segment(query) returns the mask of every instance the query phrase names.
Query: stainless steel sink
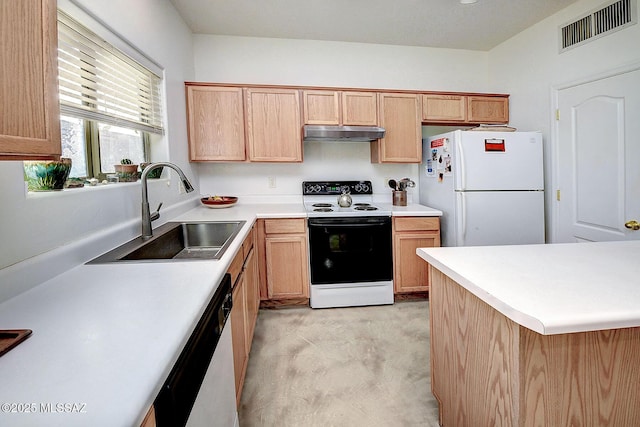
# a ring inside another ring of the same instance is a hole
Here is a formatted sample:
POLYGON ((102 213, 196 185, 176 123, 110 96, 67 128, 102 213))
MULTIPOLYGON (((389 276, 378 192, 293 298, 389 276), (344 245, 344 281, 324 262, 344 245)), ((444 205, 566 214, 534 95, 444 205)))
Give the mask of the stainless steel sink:
POLYGON ((148 262, 174 260, 178 261, 187 260, 217 259, 221 258, 246 221, 233 221, 231 222, 170 222, 163 225, 154 230, 154 236, 147 240, 138 237, 92 260, 87 264, 121 262, 148 262))

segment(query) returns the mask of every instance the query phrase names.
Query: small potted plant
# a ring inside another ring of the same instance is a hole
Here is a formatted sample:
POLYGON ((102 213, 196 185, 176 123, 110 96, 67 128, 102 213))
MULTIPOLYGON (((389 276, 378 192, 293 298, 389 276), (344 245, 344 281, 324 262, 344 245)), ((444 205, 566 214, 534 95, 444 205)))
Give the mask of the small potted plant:
POLYGON ((28 188, 28 191, 51 191, 62 190, 71 170, 72 162, 71 158, 61 158, 60 160, 24 161, 24 168, 25 176, 28 188))
POLYGON ((121 160, 120 164, 114 165, 115 170, 118 176, 119 182, 133 182, 137 181, 138 177, 138 165, 133 163, 130 159, 125 158, 121 160))

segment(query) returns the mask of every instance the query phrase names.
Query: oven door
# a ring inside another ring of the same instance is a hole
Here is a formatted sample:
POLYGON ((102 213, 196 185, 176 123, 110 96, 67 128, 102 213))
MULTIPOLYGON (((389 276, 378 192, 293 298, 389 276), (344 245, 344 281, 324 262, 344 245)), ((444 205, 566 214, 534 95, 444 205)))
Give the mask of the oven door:
POLYGON ((310 257, 311 285, 317 285, 325 284, 392 281, 392 254, 391 231, 391 218, 382 216, 371 217, 310 218, 308 222, 309 226, 310 257))

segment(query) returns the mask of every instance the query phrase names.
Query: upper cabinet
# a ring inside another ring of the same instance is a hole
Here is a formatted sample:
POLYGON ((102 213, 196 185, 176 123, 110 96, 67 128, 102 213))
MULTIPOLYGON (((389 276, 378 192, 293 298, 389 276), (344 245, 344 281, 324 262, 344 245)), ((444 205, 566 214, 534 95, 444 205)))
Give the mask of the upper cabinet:
POLYGON ((376 126, 378 123, 377 112, 377 94, 373 92, 341 91, 311 90, 304 90, 303 95, 304 117, 304 124, 315 125, 359 125, 376 126))
POLYGON ((387 92, 366 89, 361 90, 303 87, 242 85, 186 82, 188 132, 190 160, 208 162, 301 162, 303 158, 302 125, 380 126, 386 129, 385 137, 371 142, 371 161, 375 163, 420 163, 422 159, 422 124, 435 124, 448 125, 501 124, 508 123, 509 113, 508 95, 460 93, 430 93, 405 91, 387 92))
POLYGON ((467 96, 467 121, 471 123, 501 124, 508 123, 509 119, 509 106, 507 97, 470 96, 467 96))
POLYGON ((249 161, 260 162, 302 162, 301 119, 300 94, 298 90, 291 89, 257 88, 244 89, 245 96, 246 114, 245 118, 249 157, 249 161))
POLYGON ((427 123, 456 124, 504 124, 508 123, 509 117, 508 96, 487 96, 465 95, 422 94, 422 120, 427 123))
POLYGON ((371 161, 377 163, 421 163, 422 157, 421 105, 418 94, 400 93, 378 93, 379 125, 385 129, 385 137, 379 140, 371 142, 371 161))
POLYGON ((58 101, 57 68, 57 9, 55 0, 3 0, 0 4, 0 61, 2 72, 0 88, 0 160, 20 160, 58 158, 61 154, 60 113, 58 101))
POLYGON ((242 88, 207 86, 187 85, 186 89, 187 105, 189 152, 191 161, 242 161, 246 160, 245 147, 245 132, 242 88))
POLYGON ((422 96, 422 120, 436 122, 462 122, 466 121, 466 97, 461 95, 448 95, 426 94, 422 96))

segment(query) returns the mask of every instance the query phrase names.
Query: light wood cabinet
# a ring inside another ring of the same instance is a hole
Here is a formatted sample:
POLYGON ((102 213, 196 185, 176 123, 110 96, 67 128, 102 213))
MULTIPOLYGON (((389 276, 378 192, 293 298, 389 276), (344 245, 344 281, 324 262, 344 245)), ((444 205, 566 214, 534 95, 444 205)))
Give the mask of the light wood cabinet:
POLYGON ((303 91, 303 106, 304 110, 303 114, 304 120, 304 124, 317 125, 339 125, 341 120, 340 107, 340 92, 336 91, 303 91))
POLYGON ((469 96, 467 97, 467 121, 471 123, 502 124, 508 123, 509 119, 509 109, 508 98, 504 97, 469 96))
POLYGON ((429 122, 444 123, 449 122, 460 123, 466 121, 466 107, 467 109, 466 97, 461 95, 446 95, 426 94, 422 96, 422 120, 429 122))
POLYGON ((224 87, 197 85, 187 85, 186 88, 189 148, 190 161, 242 161, 246 160, 245 147, 246 143, 245 135, 243 99, 243 88, 233 87, 224 87))
POLYGON ((304 123, 312 125, 355 125, 374 126, 378 124, 377 113, 377 94, 373 92, 341 91, 309 90, 303 91, 304 123))
POLYGON ((422 120, 427 123, 444 124, 450 123, 453 124, 504 124, 508 123, 509 117, 509 110, 508 97, 504 96, 447 95, 432 94, 422 94, 422 120))
POLYGON ((186 82, 187 113, 190 161, 208 162, 303 162, 302 124, 317 125, 378 126, 386 129, 385 137, 371 142, 371 162, 376 163, 420 163, 422 159, 422 124, 464 125, 469 124, 507 124, 509 117, 509 95, 493 94, 397 92, 381 92, 367 89, 362 91, 304 87, 278 86, 263 87, 250 85, 243 86, 208 83, 186 82))
POLYGON ((0 61, 2 72, 0 87, 0 159, 9 160, 21 160, 59 158, 61 151, 60 112, 58 101, 57 66, 57 8, 55 0, 3 0, 0 4, 0 61))
POLYGON ((371 161, 375 163, 421 163, 422 157, 421 105, 419 95, 406 93, 378 93, 379 123, 386 131, 384 138, 371 142, 371 161))
POLYGON ((141 424, 141 427, 156 427, 155 409, 152 405, 141 424))
POLYGON ((640 363, 640 327, 615 328, 611 323, 610 329, 591 331, 542 335, 513 321, 472 293, 465 287, 432 266, 429 302, 430 321, 431 389, 439 404, 440 425, 461 427, 474 426, 640 426, 640 370, 634 368, 640 363))
POLYGON ((231 274, 231 279, 234 284, 232 297, 233 307, 230 315, 233 351, 236 398, 237 406, 240 402, 246 371, 259 309, 259 290, 257 257, 255 255, 255 233, 252 229, 227 271, 231 274))
POLYGON ((393 217, 393 241, 394 271, 394 293, 424 292, 429 290, 428 279, 429 272, 428 265, 416 253, 416 248, 427 247, 440 247, 440 229, 438 217, 393 217))
POLYGON ((308 299, 310 284, 306 220, 302 218, 292 219, 262 219, 263 249, 264 258, 260 260, 263 264, 264 287, 261 295, 263 299, 275 300, 280 299, 308 299))
POLYGON ((236 396, 236 402, 239 404, 241 396, 248 359, 248 351, 246 343, 247 326, 246 311, 246 289, 244 277, 241 277, 234 286, 232 296, 233 306, 230 315, 232 339, 236 396))
POLYGON ((246 115, 245 119, 248 145, 249 160, 256 162, 302 162, 302 156, 301 119, 300 94, 298 90, 291 89, 255 88, 244 89, 245 97, 246 115))
POLYGON ((247 319, 246 342, 247 352, 250 352, 258 314, 260 302, 258 267, 258 259, 255 248, 252 247, 245 261, 245 269, 244 271, 246 283, 246 307, 247 319))

